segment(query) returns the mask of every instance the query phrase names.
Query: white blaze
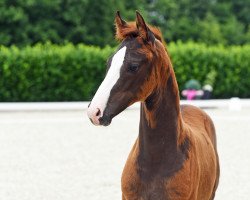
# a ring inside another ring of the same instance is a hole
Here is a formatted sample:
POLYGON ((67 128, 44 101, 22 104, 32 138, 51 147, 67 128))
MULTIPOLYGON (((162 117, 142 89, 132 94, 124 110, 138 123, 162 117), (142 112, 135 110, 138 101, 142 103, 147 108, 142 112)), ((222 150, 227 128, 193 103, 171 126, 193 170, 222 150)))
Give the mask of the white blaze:
POLYGON ((113 56, 110 68, 105 78, 99 87, 94 97, 91 102, 90 106, 88 110, 88 114, 89 116, 92 112, 96 112, 97 107, 100 111, 101 109, 102 115, 104 111, 108 100, 110 95, 111 90, 118 80, 120 76, 120 71, 121 67, 123 64, 126 52, 126 46, 125 46, 122 48, 113 56))

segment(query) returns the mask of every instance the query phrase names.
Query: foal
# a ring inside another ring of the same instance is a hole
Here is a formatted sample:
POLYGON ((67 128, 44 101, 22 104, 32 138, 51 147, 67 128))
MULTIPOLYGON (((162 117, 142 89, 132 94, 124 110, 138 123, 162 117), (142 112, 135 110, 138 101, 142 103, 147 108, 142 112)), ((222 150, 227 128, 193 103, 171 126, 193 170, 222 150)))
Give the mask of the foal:
POLYGON ((219 179, 219 165, 217 152, 215 131, 213 123, 209 116, 197 107, 186 105, 180 107, 179 93, 174 71, 169 57, 163 43, 164 43, 161 33, 157 28, 146 25, 142 16, 136 11, 136 22, 128 23, 121 18, 118 11, 115 19, 116 27, 116 36, 118 40, 122 41, 117 51, 108 61, 108 71, 106 76, 96 93, 88 109, 88 115, 93 124, 106 126, 110 124, 113 117, 117 115, 133 103, 139 101, 141 102, 141 110, 139 130, 139 135, 128 157, 122 176, 122 200, 210 200, 214 199, 219 179))

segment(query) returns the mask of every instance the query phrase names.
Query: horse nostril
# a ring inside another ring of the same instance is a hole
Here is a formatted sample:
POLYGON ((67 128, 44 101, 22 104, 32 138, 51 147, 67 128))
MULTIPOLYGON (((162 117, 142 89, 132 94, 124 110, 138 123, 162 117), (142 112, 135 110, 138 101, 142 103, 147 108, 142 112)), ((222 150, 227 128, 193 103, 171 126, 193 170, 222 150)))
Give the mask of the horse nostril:
POLYGON ((90 118, 89 118, 92 123, 93 123, 93 120, 90 118))
POLYGON ((98 108, 97 107, 98 112, 97 110, 96 116, 99 116, 101 114, 101 110, 98 108))

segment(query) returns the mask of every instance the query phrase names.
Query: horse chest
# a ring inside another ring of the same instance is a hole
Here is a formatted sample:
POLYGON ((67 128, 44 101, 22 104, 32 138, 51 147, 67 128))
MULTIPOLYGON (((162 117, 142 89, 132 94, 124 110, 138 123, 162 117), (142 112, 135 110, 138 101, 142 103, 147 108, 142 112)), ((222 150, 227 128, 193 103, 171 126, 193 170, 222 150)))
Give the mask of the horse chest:
POLYGON ((158 181, 160 180, 149 182, 144 182, 141 180, 136 180, 139 182, 131 182, 123 183, 123 187, 122 193, 123 191, 123 196, 124 200, 168 200, 168 198, 167 196, 164 182, 158 181))
POLYGON ((122 187, 123 199, 126 200, 169 200, 167 193, 168 193, 167 188, 167 182, 168 178, 165 178, 159 174, 154 174, 154 176, 145 174, 142 176, 139 169, 138 170, 138 165, 131 161, 129 158, 127 162, 123 172, 122 179, 122 187))
POLYGON ((144 185, 143 190, 142 189, 140 196, 141 196, 143 200, 168 200, 167 196, 167 192, 165 188, 164 183, 162 183, 158 181, 144 185))
POLYGON ((138 174, 132 177, 131 175, 129 179, 128 178, 127 180, 125 176, 122 177, 122 186, 123 200, 168 200, 179 199, 184 200, 197 199, 192 197, 191 190, 190 186, 191 186, 190 180, 186 180, 186 177, 181 176, 185 173, 184 171, 179 174, 178 172, 178 175, 171 178, 160 179, 160 178, 149 181, 145 181, 140 178, 138 174), (176 182, 176 179, 181 179, 179 183, 176 182))
MULTIPOLYGON (((181 197, 188 197, 190 191, 188 185, 190 185, 189 181, 189 177, 185 176, 190 173, 189 172, 190 169, 189 164, 180 162, 181 164, 174 166, 177 168, 171 168, 170 169, 168 165, 164 165, 158 168, 145 168, 143 169, 138 166, 138 158, 137 145, 135 145, 131 152, 129 156, 126 164, 123 171, 122 180, 122 186, 123 200, 159 200, 182 199, 187 199, 181 197), (177 178, 178 181, 173 181, 175 183, 181 180, 181 183, 175 184, 169 184, 169 180, 171 180, 177 178)), ((177 160, 176 163, 180 163, 177 160)))

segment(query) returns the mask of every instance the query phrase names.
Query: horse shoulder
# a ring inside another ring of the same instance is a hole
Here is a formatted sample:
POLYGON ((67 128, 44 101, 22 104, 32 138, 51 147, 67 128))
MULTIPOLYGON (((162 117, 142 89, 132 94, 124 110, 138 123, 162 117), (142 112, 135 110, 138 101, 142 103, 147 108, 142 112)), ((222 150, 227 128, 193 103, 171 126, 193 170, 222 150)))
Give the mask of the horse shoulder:
POLYGON ((212 193, 215 186, 218 175, 218 170, 217 172, 218 164, 218 159, 216 147, 216 138, 215 131, 213 123, 211 119, 205 112, 198 108, 193 106, 182 106, 181 109, 182 116, 189 140, 190 140, 190 150, 189 159, 194 159, 191 162, 195 164, 195 168, 192 167, 192 171, 197 170, 196 174, 198 179, 197 180, 198 191, 197 195, 197 199, 204 199, 204 195, 209 197, 212 193))
POLYGON ((205 134, 204 135, 207 140, 207 136, 211 141, 214 147, 216 148, 216 135, 214 125, 212 120, 209 115, 199 108, 191 105, 182 105, 181 108, 182 120, 183 118, 184 123, 190 127, 192 134, 197 134, 195 135, 200 136, 201 134, 205 134))

